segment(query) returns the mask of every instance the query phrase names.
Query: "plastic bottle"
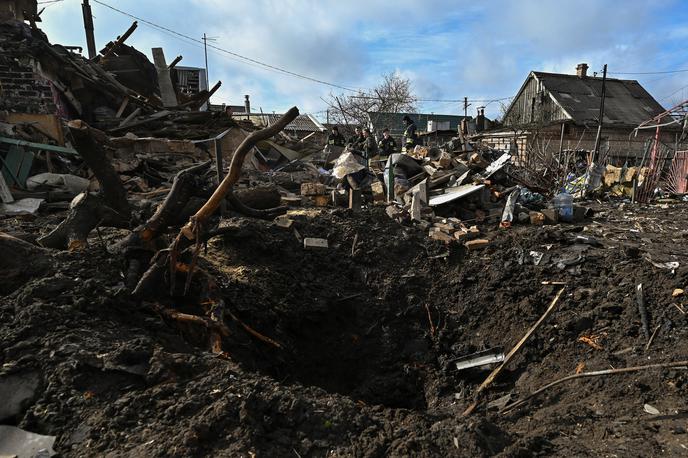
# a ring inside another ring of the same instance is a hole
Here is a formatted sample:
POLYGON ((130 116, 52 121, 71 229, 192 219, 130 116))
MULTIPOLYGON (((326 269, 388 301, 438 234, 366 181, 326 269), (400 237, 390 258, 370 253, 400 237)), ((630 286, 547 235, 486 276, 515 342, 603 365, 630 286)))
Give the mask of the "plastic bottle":
POLYGON ((564 190, 563 190, 554 197, 553 201, 554 207, 557 211, 559 216, 559 220, 563 222, 573 222, 573 196, 564 190))

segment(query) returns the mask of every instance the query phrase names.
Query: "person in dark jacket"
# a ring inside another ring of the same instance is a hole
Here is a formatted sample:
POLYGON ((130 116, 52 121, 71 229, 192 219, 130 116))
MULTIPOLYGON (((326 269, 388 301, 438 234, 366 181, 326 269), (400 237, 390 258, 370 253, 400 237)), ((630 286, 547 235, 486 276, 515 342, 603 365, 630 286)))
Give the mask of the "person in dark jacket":
POLYGON ((363 148, 364 157, 366 160, 367 165, 369 165, 370 159, 374 157, 374 156, 378 154, 378 147, 374 137, 372 135, 370 129, 366 128, 363 133, 364 137, 364 141, 363 148))
POLYGON ((380 153, 385 156, 388 156, 397 152, 397 146, 396 142, 392 136, 391 136, 388 128, 383 129, 383 136, 380 140, 378 145, 380 153))
POLYGON ((353 149, 358 151, 362 151, 364 146, 365 140, 361 127, 355 127, 355 135, 349 139, 349 143, 353 149))
POLYGON ((327 143, 329 146, 333 146, 344 147, 346 142, 344 137, 339 131, 337 125, 331 128, 331 132, 328 136, 327 143))
POLYGON ((412 151, 417 144, 417 139, 416 126, 412 119, 406 114, 403 118, 404 125, 406 126, 404 133, 404 146, 407 153, 412 151))

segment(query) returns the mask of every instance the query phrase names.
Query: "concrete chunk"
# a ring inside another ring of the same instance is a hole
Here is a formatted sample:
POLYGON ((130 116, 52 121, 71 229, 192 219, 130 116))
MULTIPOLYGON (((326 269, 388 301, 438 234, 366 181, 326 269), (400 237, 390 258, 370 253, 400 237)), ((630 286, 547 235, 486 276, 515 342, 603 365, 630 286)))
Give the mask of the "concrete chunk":
POLYGON ((430 238, 434 239, 435 240, 441 241, 445 243, 449 243, 453 241, 454 239, 451 235, 447 234, 436 228, 433 228, 437 230, 432 231, 433 227, 430 230, 430 238))
POLYGON ((329 247, 327 239, 317 238, 308 238, 308 237, 303 240, 305 250, 306 249, 326 249, 329 247))
POLYGON ((48 457, 56 455, 52 448, 56 438, 55 436, 46 436, 32 433, 13 426, 0 425, 0 456, 33 457, 48 457))
POLYGON ((20 374, 13 374, 0 377, 0 409, 0 422, 23 414, 27 405, 34 397, 39 384, 40 378, 37 372, 31 372, 20 374))
POLYGON ((477 240, 473 240, 465 242, 464 245, 469 251, 479 250, 484 248, 489 244, 489 240, 487 239, 475 239, 477 240))
POLYGON ((421 210, 422 205, 421 200, 420 192, 413 192, 413 196, 411 206, 411 212, 410 210, 412 220, 416 221, 420 221, 422 219, 421 210))
POLYGON ((326 195, 326 186, 321 183, 309 183, 301 183, 301 196, 311 196, 326 195))
POLYGON ((287 216, 285 215, 281 215, 274 219, 275 224, 279 227, 288 229, 292 227, 294 221, 287 216))

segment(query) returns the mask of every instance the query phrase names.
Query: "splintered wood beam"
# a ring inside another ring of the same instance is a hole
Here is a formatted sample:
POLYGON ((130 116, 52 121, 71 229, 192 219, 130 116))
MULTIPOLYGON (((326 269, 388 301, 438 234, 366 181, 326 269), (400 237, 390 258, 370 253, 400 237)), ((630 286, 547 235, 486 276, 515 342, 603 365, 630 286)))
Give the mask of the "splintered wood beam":
POLYGON ((127 193, 119 177, 102 146, 106 137, 104 133, 92 128, 80 119, 68 122, 69 131, 74 141, 75 148, 86 164, 93 172, 101 185, 103 197, 108 206, 121 215, 123 219, 129 219, 130 213, 130 208, 127 198, 127 193))
POLYGON ((190 218, 189 222, 183 227, 179 235, 183 235, 190 240, 194 240, 197 227, 204 224, 207 219, 217 210, 241 175, 241 169, 244 161, 247 155, 258 142, 269 139, 281 131, 299 115, 299 111, 296 107, 292 107, 289 111, 282 116, 279 120, 270 126, 254 132, 247 136, 235 151, 230 164, 228 173, 213 194, 198 212, 190 218))
POLYGON ((117 112, 115 116, 115 117, 120 119, 129 103, 129 97, 125 97, 117 112))
POLYGON ((221 87, 222 83, 220 80, 210 91, 203 91, 198 94, 195 94, 193 99, 183 104, 179 105, 180 108, 191 108, 198 109, 211 98, 217 90, 221 87))
POLYGON ((198 186, 197 182, 200 178, 211 166, 212 162, 208 161, 178 172, 173 181, 172 187, 164 200, 157 208, 155 212, 147 222, 133 231, 124 243, 125 245, 136 245, 149 242, 155 239, 173 223, 194 193, 198 186))
POLYGON ((509 364, 515 355, 538 328, 544 323, 554 310, 565 288, 561 288, 544 313, 540 318, 525 334, 506 356, 502 363, 496 369, 492 371, 482 384, 479 386, 474 395, 476 399, 463 413, 464 418, 469 415, 475 410, 479 402, 478 397, 484 389, 491 385, 504 368, 509 364))
POLYGON ((160 89, 161 97, 164 107, 176 107, 178 103, 176 92, 170 76, 170 70, 166 63, 164 53, 162 48, 152 48, 154 62, 158 75, 158 81, 160 89))
POLYGON ((119 46, 123 44, 133 33, 136 29, 138 25, 138 21, 134 21, 133 23, 123 35, 118 38, 105 52, 102 56, 102 60, 104 60, 115 52, 119 46))

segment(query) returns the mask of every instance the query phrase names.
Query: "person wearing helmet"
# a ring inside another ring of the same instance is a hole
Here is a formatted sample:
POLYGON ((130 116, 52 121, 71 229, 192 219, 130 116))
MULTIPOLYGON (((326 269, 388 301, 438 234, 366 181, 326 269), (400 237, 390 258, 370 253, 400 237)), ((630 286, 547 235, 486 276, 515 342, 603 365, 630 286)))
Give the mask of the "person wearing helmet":
POLYGON ((407 115, 402 118, 405 126, 404 137, 404 146, 407 153, 413 150, 417 143, 417 139, 416 126, 412 119, 407 115))

